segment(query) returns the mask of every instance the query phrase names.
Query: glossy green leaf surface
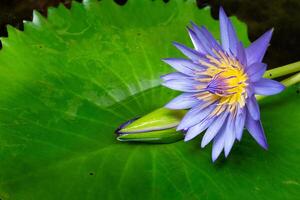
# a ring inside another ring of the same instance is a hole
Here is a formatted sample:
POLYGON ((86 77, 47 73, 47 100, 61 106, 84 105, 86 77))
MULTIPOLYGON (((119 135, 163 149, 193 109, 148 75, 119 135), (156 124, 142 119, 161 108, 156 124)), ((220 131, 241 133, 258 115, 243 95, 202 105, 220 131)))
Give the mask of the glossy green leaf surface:
MULTIPOLYGON (((299 97, 292 88, 279 95, 264 99, 261 104, 261 110, 263 123, 270 147, 269 151, 262 150, 249 135, 245 134, 242 142, 236 143, 228 159, 221 158, 214 165, 211 161, 211 146, 201 150, 199 144, 201 136, 188 143, 180 142, 169 144, 136 144, 122 143, 116 140, 114 130, 122 123, 132 118, 146 114, 162 106, 177 94, 160 86, 159 76, 171 71, 170 67, 161 62, 161 57, 183 57, 170 43, 174 41, 190 44, 185 27, 191 20, 200 25, 205 25, 215 36, 219 37, 218 21, 212 19, 209 9, 198 9, 194 1, 171 0, 167 5, 161 1, 129 0, 126 5, 121 7, 108 0, 98 2, 86 1, 82 4, 74 2, 70 11, 62 6, 49 10, 47 20, 35 12, 33 22, 24 23, 24 33, 8 26, 9 37, 1 39, 3 46, 0 54, 0 200, 11 200, 106 199, 296 199, 300 194, 300 170, 299 97)), ((233 18, 240 37, 248 45, 246 26, 233 18)))

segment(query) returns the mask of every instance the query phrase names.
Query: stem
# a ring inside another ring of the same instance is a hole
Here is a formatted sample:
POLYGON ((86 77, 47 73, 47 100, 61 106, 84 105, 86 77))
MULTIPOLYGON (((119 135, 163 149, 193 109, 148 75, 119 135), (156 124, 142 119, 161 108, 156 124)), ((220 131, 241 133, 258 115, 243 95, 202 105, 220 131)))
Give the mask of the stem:
POLYGON ((264 78, 275 78, 286 75, 292 73, 300 71, 300 61, 293 63, 280 67, 279 67, 266 71, 264 75, 264 78))
POLYGON ((300 82, 300 73, 298 73, 288 78, 283 80, 283 81, 280 82, 287 87, 288 87, 295 84, 300 82))

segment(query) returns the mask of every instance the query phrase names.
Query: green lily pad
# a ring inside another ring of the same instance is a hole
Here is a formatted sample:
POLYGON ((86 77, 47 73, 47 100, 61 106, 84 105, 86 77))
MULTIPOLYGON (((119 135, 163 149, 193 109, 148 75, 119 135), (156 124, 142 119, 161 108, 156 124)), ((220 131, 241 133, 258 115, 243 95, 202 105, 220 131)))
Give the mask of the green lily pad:
MULTIPOLYGON (((261 103, 263 123, 270 147, 270 151, 263 151, 247 133, 241 142, 236 144, 228 159, 221 158, 214 165, 211 161, 211 147, 200 149, 199 143, 201 136, 189 143, 180 142, 169 144, 130 144, 117 141, 113 131, 126 120, 143 115, 162 106, 177 93, 160 86, 160 75, 170 72, 170 67, 161 62, 161 58, 182 56, 170 43, 174 41, 190 44, 185 28, 191 20, 200 25, 205 25, 215 36, 219 37, 218 21, 212 19, 209 8, 198 9, 194 1, 171 0, 167 5, 161 1, 152 1, 130 0, 123 8, 108 0, 97 2, 87 0, 82 4, 74 2, 70 11, 62 6, 49 9, 47 20, 35 11, 33 22, 25 22, 23 32, 8 26, 9 37, 1 39, 3 46, 0 54, 0 200, 11 200, 107 199, 296 199, 300 194, 300 152, 299 97, 292 88, 279 95, 267 98, 261 103)), ((234 23, 241 39, 248 45, 246 26, 233 17, 234 23)))

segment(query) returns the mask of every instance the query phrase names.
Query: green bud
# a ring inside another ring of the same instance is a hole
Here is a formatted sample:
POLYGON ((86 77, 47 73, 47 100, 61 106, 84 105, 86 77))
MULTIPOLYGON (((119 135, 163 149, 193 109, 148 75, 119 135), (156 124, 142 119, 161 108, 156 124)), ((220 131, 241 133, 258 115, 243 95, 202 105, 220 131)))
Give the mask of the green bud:
POLYGON ((178 141, 183 139, 184 135, 181 131, 176 131, 176 128, 186 112, 185 110, 171 110, 164 108, 160 108, 140 118, 131 120, 127 122, 120 126, 120 128, 116 131, 117 135, 117 139, 120 141, 133 141, 137 142, 158 143, 170 143, 178 141))
POLYGON ((154 131, 143 132, 135 133, 119 134, 117 138, 120 141, 125 142, 129 142, 133 141, 137 142, 154 143, 172 143, 183 139, 184 138, 184 134, 182 132, 178 131, 176 131, 176 128, 171 128, 167 129, 154 131))

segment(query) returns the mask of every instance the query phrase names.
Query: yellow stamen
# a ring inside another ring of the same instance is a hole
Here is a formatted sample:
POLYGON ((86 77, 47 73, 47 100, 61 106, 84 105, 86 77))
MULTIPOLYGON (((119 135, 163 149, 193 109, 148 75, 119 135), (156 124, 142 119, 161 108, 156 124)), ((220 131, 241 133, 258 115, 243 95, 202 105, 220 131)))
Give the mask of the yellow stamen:
MULTIPOLYGON (((248 78, 241 63, 235 58, 221 51, 212 50, 216 56, 207 55, 208 62, 204 61, 199 61, 201 65, 202 65, 208 68, 204 71, 200 72, 199 75, 205 75, 210 77, 208 78, 198 78, 197 80, 202 83, 209 83, 204 86, 210 92, 205 92, 197 95, 197 98, 210 102, 218 100, 217 106, 214 110, 210 115, 218 115, 225 111, 226 107, 231 112, 237 112, 237 106, 241 107, 245 107, 245 100, 247 96, 246 90, 248 78)), ((202 84, 200 88, 203 88, 202 84)))

